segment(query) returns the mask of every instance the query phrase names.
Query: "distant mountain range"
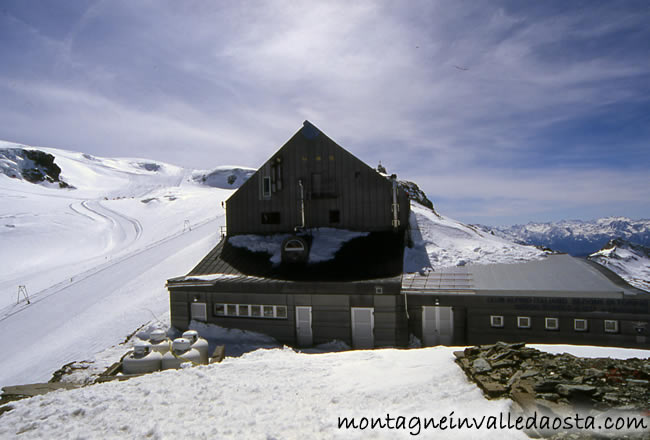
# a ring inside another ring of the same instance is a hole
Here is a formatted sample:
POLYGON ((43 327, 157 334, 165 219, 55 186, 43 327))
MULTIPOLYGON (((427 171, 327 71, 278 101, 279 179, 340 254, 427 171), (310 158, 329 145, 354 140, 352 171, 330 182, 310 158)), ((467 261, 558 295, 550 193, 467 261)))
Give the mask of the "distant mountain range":
POLYGON ((566 220, 550 223, 529 223, 525 225, 516 225, 508 227, 496 227, 477 225, 480 229, 498 236, 523 244, 529 244, 549 248, 555 251, 563 252, 576 256, 587 256, 602 249, 610 240, 621 239, 644 246, 650 246, 650 219, 634 220, 624 217, 609 217, 590 221, 572 220, 566 220))

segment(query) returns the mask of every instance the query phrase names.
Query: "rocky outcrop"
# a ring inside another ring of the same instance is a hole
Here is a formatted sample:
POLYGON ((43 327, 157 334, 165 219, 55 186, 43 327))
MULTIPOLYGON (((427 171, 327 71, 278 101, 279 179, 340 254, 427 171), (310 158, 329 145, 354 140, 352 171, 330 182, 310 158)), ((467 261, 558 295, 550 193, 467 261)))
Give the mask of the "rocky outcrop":
MULTIPOLYGON (((579 358, 569 354, 554 355, 527 347, 522 343, 511 344, 500 342, 492 345, 470 347, 461 352, 455 352, 456 361, 470 379, 480 387, 488 398, 511 398, 514 402, 514 412, 521 414, 553 414, 561 417, 571 414, 590 414, 595 417, 614 412, 623 412, 627 414, 646 418, 647 424, 650 420, 650 359, 579 358)), ((565 434, 554 432, 527 432, 532 436, 541 436, 553 438, 593 438, 591 434, 565 434)), ((646 432, 629 434, 619 438, 650 438, 650 434, 646 432)))
POLYGON ((7 149, 0 149, 0 173, 5 174, 12 178, 21 178, 31 183, 56 183, 61 188, 73 188, 60 178, 61 169, 55 162, 55 157, 51 154, 38 150, 34 150, 18 148, 9 148, 7 149))

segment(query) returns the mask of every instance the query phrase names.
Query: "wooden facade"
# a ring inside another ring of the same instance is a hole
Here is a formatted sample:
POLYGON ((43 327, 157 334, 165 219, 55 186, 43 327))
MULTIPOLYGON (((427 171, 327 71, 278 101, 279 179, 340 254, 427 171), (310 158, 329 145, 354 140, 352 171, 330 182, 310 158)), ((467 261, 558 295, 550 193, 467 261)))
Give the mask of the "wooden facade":
MULTIPOLYGON (((226 201, 227 235, 250 234, 268 234, 293 231, 303 226, 301 209, 304 205, 304 228, 329 227, 359 231, 380 231, 393 229, 393 183, 337 144, 306 120, 304 126, 226 201)), ((396 191, 398 210, 399 229, 404 230, 408 225, 410 207, 408 195, 399 187, 396 191)))

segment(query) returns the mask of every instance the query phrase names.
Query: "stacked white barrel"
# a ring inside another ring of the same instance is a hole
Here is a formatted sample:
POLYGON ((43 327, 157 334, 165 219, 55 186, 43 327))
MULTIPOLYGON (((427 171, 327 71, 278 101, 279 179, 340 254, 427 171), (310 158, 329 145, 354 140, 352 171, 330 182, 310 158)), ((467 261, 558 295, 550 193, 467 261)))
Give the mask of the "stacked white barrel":
POLYGON ((204 339, 200 337, 197 331, 193 330, 187 330, 182 334, 182 338, 190 340, 192 348, 196 349, 200 353, 201 357, 201 364, 208 364, 209 360, 209 353, 208 342, 204 339))
POLYGON ((171 344, 171 341, 167 338, 166 334, 167 333, 163 330, 158 329, 151 332, 149 340, 152 346, 152 350, 160 353, 163 355, 168 352, 171 344))
POLYGON ((146 341, 139 341, 134 344, 134 351, 123 359, 123 370, 124 374, 135 374, 148 373, 160 370, 162 363, 163 354, 152 350, 152 345, 146 341))
POLYGON ((173 341, 171 350, 163 355, 162 360, 162 370, 171 369, 179 369, 182 363, 190 362, 193 364, 201 364, 201 355, 197 349, 192 348, 192 344, 191 341, 185 338, 178 338, 173 341))

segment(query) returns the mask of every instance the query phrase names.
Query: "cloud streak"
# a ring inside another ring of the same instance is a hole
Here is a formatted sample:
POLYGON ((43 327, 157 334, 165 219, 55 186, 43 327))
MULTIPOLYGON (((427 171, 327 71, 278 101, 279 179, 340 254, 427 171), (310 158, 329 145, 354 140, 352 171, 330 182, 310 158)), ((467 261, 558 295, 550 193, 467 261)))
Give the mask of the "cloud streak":
POLYGON ((461 220, 491 222, 555 219, 567 215, 589 217, 609 214, 615 205, 618 214, 650 217, 647 198, 649 155, 650 73, 648 10, 641 2, 593 2, 586 8, 561 2, 476 4, 469 2, 290 2, 232 2, 91 2, 64 11, 50 21, 34 2, 9 2, 0 19, 0 47, 10 62, 1 65, 0 116, 8 124, 0 130, 0 138, 107 155, 139 155, 199 168, 239 159, 242 165, 258 166, 308 119, 357 156, 374 166, 380 160, 398 175, 415 180, 461 220), (598 176, 607 176, 608 187, 603 189, 598 176))

